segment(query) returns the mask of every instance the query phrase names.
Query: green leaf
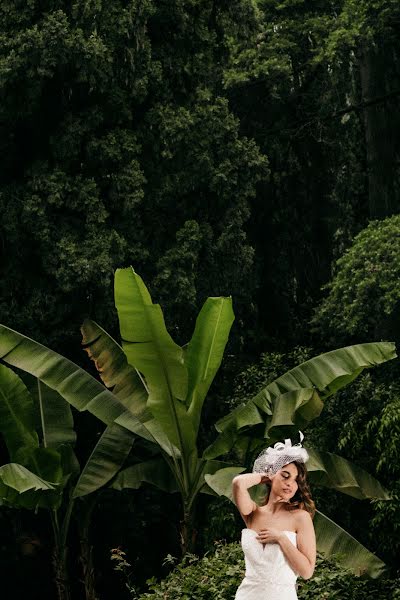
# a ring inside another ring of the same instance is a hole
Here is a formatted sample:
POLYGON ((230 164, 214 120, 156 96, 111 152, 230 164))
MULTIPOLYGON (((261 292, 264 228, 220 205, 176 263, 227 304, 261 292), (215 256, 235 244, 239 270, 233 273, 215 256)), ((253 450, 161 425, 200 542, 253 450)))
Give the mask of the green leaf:
POLYGON ((93 492, 105 485, 112 479, 122 466, 130 451, 134 442, 135 436, 128 430, 116 424, 107 427, 100 438, 84 467, 73 491, 73 498, 84 496, 93 492))
POLYGON ((270 384, 253 399, 256 405, 263 409, 265 401, 270 409, 270 400, 278 397, 283 393, 301 388, 308 388, 315 387, 323 400, 347 385, 357 377, 363 370, 380 364, 396 357, 395 344, 391 342, 372 343, 360 344, 337 349, 313 358, 297 366, 278 378, 270 384))
POLYGON ((63 474, 61 464, 61 458, 59 452, 52 448, 46 448, 40 447, 36 448, 28 447, 22 447, 17 454, 18 461, 35 474, 44 480, 59 484, 61 482, 63 474))
POLYGON ((13 461, 16 453, 21 446, 38 447, 39 443, 34 424, 34 409, 33 400, 27 388, 18 375, 9 368, 4 365, 0 364, 0 430, 5 440, 9 454, 13 461))
POLYGON ((231 298, 216 297, 207 299, 198 315, 193 336, 187 347, 185 360, 188 370, 188 382, 189 380, 187 399, 188 413, 192 418, 195 430, 198 431, 203 403, 210 386, 220 366, 234 317, 231 298))
MULTIPOLYGON (((238 410, 221 419, 216 426, 218 431, 222 431, 235 422, 237 429, 251 424, 254 420, 253 412, 248 405, 254 404, 264 417, 268 427, 270 415, 274 413, 283 394, 304 388, 315 388, 322 400, 334 393, 355 379, 364 369, 383 363, 396 357, 395 346, 393 342, 376 342, 356 345, 338 349, 313 358, 292 369, 269 384, 259 393, 246 404, 246 409, 238 410), (247 415, 251 415, 251 421, 247 422, 247 415)), ((314 410, 308 416, 302 411, 299 422, 310 421, 318 413, 314 410)), ((297 425, 297 409, 291 416, 292 421, 297 425)))
POLYGON ((307 463, 307 469, 309 477, 311 483, 332 488, 358 499, 379 499, 386 500, 390 499, 389 494, 377 480, 363 469, 341 457, 331 453, 309 449, 310 460, 307 463))
POLYGON ((64 477, 62 466, 62 460, 59 451, 53 448, 41 448, 24 447, 19 450, 17 454, 18 461, 31 472, 45 481, 50 481, 58 486, 54 489, 42 494, 25 493, 22 498, 17 498, 17 506, 30 509, 38 507, 56 509, 60 507, 62 502, 63 488, 68 478, 64 477))
POLYGON ((126 411, 115 420, 115 424, 118 424, 146 440, 157 445, 169 456, 177 458, 181 457, 180 450, 170 442, 161 424, 151 416, 147 421, 143 416, 139 419, 128 411, 126 411))
POLYGON ((126 410, 118 399, 91 375, 63 356, 25 336, 3 325, 0 325, 0 358, 7 363, 32 374, 58 393, 70 404, 80 411, 87 410, 107 424, 113 423, 116 418, 126 410))
POLYGON ((219 496, 223 495, 233 501, 232 490, 232 481, 235 476, 245 471, 245 467, 239 467, 231 466, 219 470, 213 474, 205 474, 205 480, 209 487, 213 489, 219 496))
MULTIPOLYGON (((302 388, 282 394, 275 403, 275 409, 273 415, 266 419, 264 428, 260 435, 260 443, 265 445, 265 438, 269 437, 269 444, 274 439, 283 438, 284 427, 291 427, 295 424, 300 429, 306 427, 309 421, 317 417, 323 408, 322 402, 317 392, 312 388, 302 388)), ((203 458, 211 459, 229 452, 242 436, 246 436, 245 432, 252 426, 253 438, 257 438, 254 427, 263 423, 262 414, 256 405, 250 402, 236 409, 230 414, 231 418, 229 426, 222 431, 216 439, 204 452, 203 458)))
POLYGON ((268 424, 266 433, 271 437, 273 428, 296 426, 301 429, 306 427, 310 421, 319 416, 323 408, 323 404, 316 390, 312 388, 303 388, 282 394, 279 399, 275 404, 273 414, 268 424))
POLYGON ((54 483, 44 480, 27 469, 23 466, 15 463, 10 463, 0 467, 0 500, 7 496, 7 488, 16 491, 19 495, 31 490, 38 491, 42 490, 43 491, 54 490, 56 486, 54 483))
POLYGON ((50 448, 57 448, 64 444, 76 445, 76 433, 74 430, 74 423, 70 405, 56 392, 37 379, 37 394, 40 413, 43 437, 43 446, 50 448))
POLYGON ((123 349, 130 364, 143 374, 149 391, 148 406, 154 417, 161 425, 171 443, 181 451, 189 455, 195 450, 196 434, 183 402, 187 394, 187 370, 183 361, 183 350, 175 344, 166 329, 160 306, 152 304, 150 296, 142 280, 131 268, 117 270, 115 276, 115 301, 119 318, 123 349))
POLYGON ((344 530, 337 524, 321 512, 317 511, 314 518, 314 525, 316 534, 317 546, 318 551, 322 552, 327 556, 334 556, 347 568, 351 570, 357 575, 367 574, 373 578, 379 577, 385 569, 385 563, 361 544, 357 540, 344 530))
POLYGON ((178 486, 172 473, 166 462, 161 458, 155 458, 128 467, 120 472, 113 481, 110 487, 117 490, 128 489, 138 489, 144 483, 148 483, 155 486, 164 491, 171 493, 178 491, 178 486))
POLYGON ((130 365, 122 348, 115 340, 96 323, 90 319, 86 319, 82 325, 81 330, 83 338, 82 344, 89 357, 93 361, 100 376, 103 382, 108 389, 112 389, 112 392, 131 413, 137 416, 142 415, 146 409, 146 404, 148 393, 143 379, 135 368, 130 365))
POLYGON ((235 444, 235 443, 238 438, 238 432, 234 422, 233 422, 221 432, 213 442, 204 450, 202 459, 213 459, 224 454, 225 454, 231 450, 235 444))

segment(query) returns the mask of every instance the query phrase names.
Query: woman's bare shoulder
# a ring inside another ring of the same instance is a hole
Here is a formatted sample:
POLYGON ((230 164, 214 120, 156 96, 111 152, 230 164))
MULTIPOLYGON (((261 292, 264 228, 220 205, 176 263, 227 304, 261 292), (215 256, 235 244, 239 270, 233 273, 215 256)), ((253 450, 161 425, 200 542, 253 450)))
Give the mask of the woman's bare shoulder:
POLYGON ((294 516, 296 520, 297 525, 300 526, 306 526, 310 524, 311 523, 312 525, 312 518, 310 514, 307 510, 300 508, 299 508, 294 511, 294 516))

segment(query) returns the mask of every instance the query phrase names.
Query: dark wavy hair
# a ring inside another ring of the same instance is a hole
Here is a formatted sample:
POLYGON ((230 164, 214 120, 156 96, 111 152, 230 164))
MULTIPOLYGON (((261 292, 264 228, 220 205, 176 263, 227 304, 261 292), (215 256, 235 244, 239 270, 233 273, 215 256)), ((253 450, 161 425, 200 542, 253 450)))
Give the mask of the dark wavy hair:
MULTIPOLYGON (((291 499, 287 506, 287 510, 303 509, 310 513, 311 517, 313 518, 315 514, 315 504, 312 499, 310 490, 307 479, 307 470, 305 465, 303 462, 293 461, 293 464, 297 467, 298 473, 297 479, 298 489, 295 494, 291 499)), ((263 505, 267 504, 270 492, 270 483, 267 483, 267 491, 263 505)))

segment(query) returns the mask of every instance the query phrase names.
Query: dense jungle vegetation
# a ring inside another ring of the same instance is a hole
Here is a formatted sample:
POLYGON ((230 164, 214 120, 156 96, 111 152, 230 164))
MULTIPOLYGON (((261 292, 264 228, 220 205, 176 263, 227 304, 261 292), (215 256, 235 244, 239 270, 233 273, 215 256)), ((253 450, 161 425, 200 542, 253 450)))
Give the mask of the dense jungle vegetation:
MULTIPOLYGON (((198 448, 206 449, 216 436, 215 423, 285 372, 312 357, 351 344, 400 340, 400 271, 400 3, 395 0, 2 0, 0 7, 0 212, 0 323, 53 349, 96 377, 96 369, 83 350, 80 328, 87 317, 99 323, 115 340, 121 340, 113 289, 115 269, 133 265, 163 310, 168 331, 180 348, 189 341, 206 298, 231 295, 235 317, 220 370, 206 398, 197 438, 198 448)), ((358 500, 315 485, 313 492, 317 506, 386 562, 391 579, 397 578, 400 553, 400 375, 396 359, 360 375, 354 382, 326 399, 322 415, 305 430, 306 440, 312 447, 344 456, 375 476, 391 493, 391 500, 358 500)), ((166 483, 164 492, 148 483, 136 489, 105 489, 94 497, 90 521, 78 512, 71 522, 69 560, 73 600, 81 600, 91 585, 92 599, 127 598, 148 592, 146 579, 166 577, 181 552, 181 500, 166 483), (109 554, 121 547, 132 567, 130 596, 109 554), (84 544, 94 549, 86 564, 84 544)), ((0 508, 0 571, 7 598, 55 599, 52 531, 46 509, 14 508, 5 501, 0 508)), ((192 551, 200 556, 214 551, 217 540, 238 541, 241 523, 228 499, 203 494, 195 506, 192 551)), ((105 424, 89 413, 73 410, 75 452, 82 470, 103 432, 105 424)), ((1 464, 8 464, 13 453, 2 429, 1 464)), ((361 598, 364 583, 358 583, 353 598, 361 598)), ((135 443, 126 460, 135 462, 135 443)), ((309 599, 313 590, 311 581, 303 597, 309 599)))

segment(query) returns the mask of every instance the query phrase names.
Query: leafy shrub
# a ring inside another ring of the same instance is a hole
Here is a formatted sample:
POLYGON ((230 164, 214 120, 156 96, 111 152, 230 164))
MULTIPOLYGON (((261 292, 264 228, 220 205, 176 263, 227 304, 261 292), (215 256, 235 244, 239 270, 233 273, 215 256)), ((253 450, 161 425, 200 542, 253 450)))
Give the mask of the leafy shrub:
POLYGON ((207 554, 202 558, 190 554, 170 573, 166 579, 158 583, 152 581, 148 583, 151 591, 140 596, 138 600, 155 599, 159 598, 165 600, 224 600, 233 599, 237 589, 244 575, 244 564, 242 550, 238 543, 228 544, 217 543, 215 553, 211 555, 207 554))
MULTIPOLYGON (((139 600, 155 600, 159 598, 165 600, 233 600, 237 589, 244 575, 244 562, 241 547, 238 543, 226 544, 216 542, 216 553, 199 558, 193 555, 188 555, 162 582, 148 581, 149 591, 139 596, 139 600)), ((382 578, 378 580, 359 578, 339 566, 335 561, 318 556, 316 570, 312 579, 306 581, 299 578, 298 585, 298 594, 299 600, 329 600, 333 599, 348 600, 364 600, 369 597, 381 600, 400 600, 400 579, 386 580, 382 578)))
POLYGON ((316 311, 313 321, 316 333, 323 338, 330 334, 335 345, 348 341, 350 335, 359 341, 375 338, 397 338, 399 332, 397 315, 400 299, 400 244, 400 216, 396 215, 381 221, 373 221, 355 237, 352 245, 337 262, 333 279, 326 287, 328 294, 316 311))
POLYGON ((308 580, 299 579, 298 584, 298 596, 299 600, 364 600, 367 598, 372 598, 382 600, 393 600, 400 599, 400 579, 386 579, 382 578, 375 580, 368 578, 357 577, 347 570, 342 568, 338 563, 333 560, 325 558, 319 555, 317 559, 317 566, 313 577, 308 580))

